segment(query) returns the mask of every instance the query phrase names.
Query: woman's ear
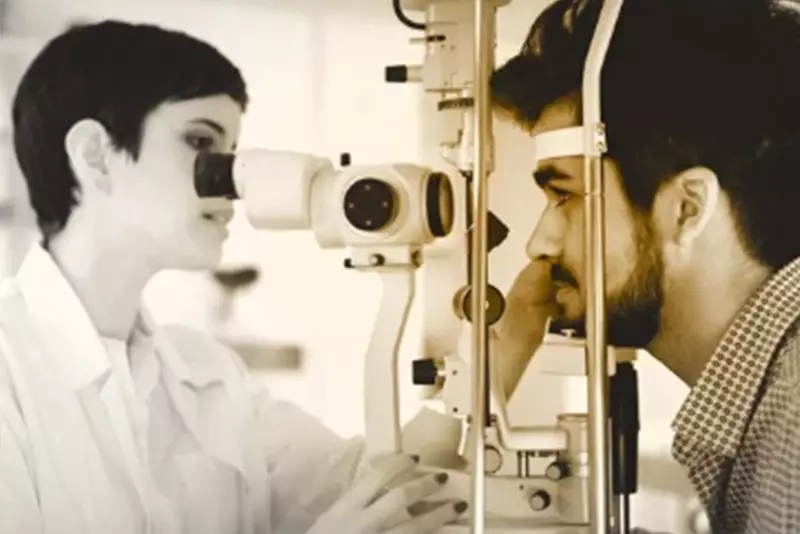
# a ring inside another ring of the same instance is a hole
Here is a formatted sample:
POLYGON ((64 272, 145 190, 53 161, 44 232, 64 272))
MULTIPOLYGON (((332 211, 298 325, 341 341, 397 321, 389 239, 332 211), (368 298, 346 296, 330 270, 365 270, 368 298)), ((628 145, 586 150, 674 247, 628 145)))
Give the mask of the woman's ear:
POLYGON ((70 165, 82 192, 98 191, 106 194, 110 192, 111 182, 108 169, 108 162, 112 147, 111 139, 105 127, 98 121, 91 119, 83 119, 72 126, 66 135, 64 142, 70 165))

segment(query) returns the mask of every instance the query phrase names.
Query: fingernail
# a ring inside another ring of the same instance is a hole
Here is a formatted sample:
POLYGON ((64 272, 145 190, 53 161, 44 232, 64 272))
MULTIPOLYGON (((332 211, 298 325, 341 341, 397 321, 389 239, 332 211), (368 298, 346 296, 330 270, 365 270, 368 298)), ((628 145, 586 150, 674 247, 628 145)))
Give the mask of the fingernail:
POLYGON ((420 456, 418 455, 411 455, 411 459, 416 463, 419 463, 420 461, 420 456))
POLYGON ((458 501, 460 502, 456 503, 454 507, 456 512, 460 514, 465 512, 466 511, 468 507, 468 503, 464 501, 458 501))
POLYGON ((440 484, 445 484, 447 481, 449 477, 447 473, 439 473, 435 478, 436 481, 440 484))

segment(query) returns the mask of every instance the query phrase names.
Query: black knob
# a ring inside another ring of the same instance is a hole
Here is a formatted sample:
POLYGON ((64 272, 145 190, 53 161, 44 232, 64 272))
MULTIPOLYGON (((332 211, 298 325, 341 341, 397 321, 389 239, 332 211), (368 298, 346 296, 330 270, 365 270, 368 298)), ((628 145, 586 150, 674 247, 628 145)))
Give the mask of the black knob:
POLYGON ((546 490, 541 489, 534 492, 531 496, 529 502, 532 510, 537 511, 542 511, 546 509, 550 506, 551 502, 551 496, 546 490))
POLYGON ((385 81, 389 83, 404 83, 408 81, 408 70, 407 66, 403 65, 395 65, 386 67, 385 72, 385 81))
MULTIPOLYGON (((505 300, 501 291, 494 286, 490 285, 487 288, 486 298, 487 302, 486 321, 490 326, 496 323, 502 316, 505 310, 505 300)), ((461 300, 455 302, 460 306, 460 314, 467 318, 471 323, 472 319, 472 287, 465 287, 456 294, 456 298, 461 300)))
POLYGON ((420 360, 416 360, 412 362, 412 380, 415 385, 435 385, 438 378, 438 368, 434 360, 428 359, 424 359, 420 360))
POLYGON ((545 476, 549 479, 553 481, 558 481, 567 477, 570 475, 570 469, 569 464, 561 460, 556 460, 547 467, 545 472, 545 476))

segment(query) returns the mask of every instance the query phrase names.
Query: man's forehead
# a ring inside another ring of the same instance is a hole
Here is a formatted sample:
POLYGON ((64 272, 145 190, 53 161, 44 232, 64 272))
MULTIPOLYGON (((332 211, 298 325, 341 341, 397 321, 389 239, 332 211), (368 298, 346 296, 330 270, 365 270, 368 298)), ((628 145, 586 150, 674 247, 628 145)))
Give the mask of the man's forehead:
POLYGON ((576 157, 583 154, 583 130, 580 126, 581 120, 578 99, 572 95, 557 100, 545 107, 534 124, 530 125, 528 132, 531 137, 532 151, 534 155, 536 168, 534 175, 541 186, 554 179, 564 179, 571 174, 561 167, 575 161, 576 157), (541 178, 547 174, 547 181, 541 178))

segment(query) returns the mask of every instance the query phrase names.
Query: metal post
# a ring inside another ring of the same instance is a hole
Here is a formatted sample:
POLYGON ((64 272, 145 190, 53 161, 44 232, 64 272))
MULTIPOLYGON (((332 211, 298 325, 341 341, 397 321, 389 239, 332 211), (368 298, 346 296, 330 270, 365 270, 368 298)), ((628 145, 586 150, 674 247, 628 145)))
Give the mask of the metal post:
POLYGON ((589 415, 589 445, 590 465, 591 533, 596 534, 608 534, 609 520, 609 464, 607 378, 607 357, 604 296, 604 223, 602 170, 597 167, 602 165, 602 159, 595 157, 587 157, 585 172, 590 177, 585 204, 585 218, 587 273, 586 293, 587 297, 587 328, 589 415))
POLYGON ((493 29, 491 18, 491 1, 475 0, 474 108, 475 112, 474 172, 472 185, 473 219, 471 268, 472 320, 472 348, 473 352, 472 371, 473 380, 472 391, 471 428, 474 433, 473 468, 471 494, 471 534, 483 534, 485 527, 485 486, 484 455, 487 397, 486 393, 487 383, 486 371, 488 336, 486 309, 488 277, 487 238, 487 186, 490 156, 491 114, 488 91, 492 63, 490 55, 492 51, 493 29))
POLYGON ((609 534, 610 524, 610 498, 609 417, 605 293, 605 235, 603 157, 607 149, 605 131, 601 116, 601 74, 606 55, 622 5, 622 0, 606 0, 603 4, 585 65, 582 94, 583 100, 583 123, 585 130, 585 174, 584 255, 586 263, 586 327, 588 384, 590 476, 590 525, 592 534, 609 534))

